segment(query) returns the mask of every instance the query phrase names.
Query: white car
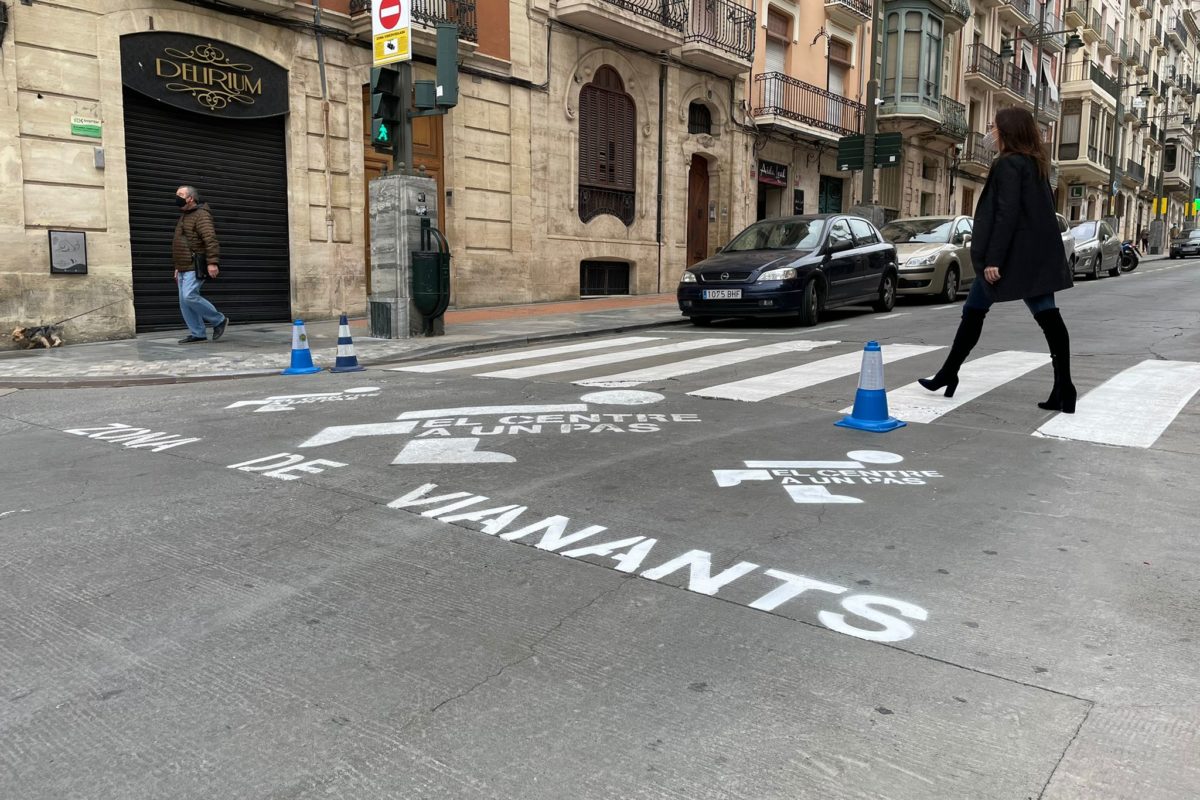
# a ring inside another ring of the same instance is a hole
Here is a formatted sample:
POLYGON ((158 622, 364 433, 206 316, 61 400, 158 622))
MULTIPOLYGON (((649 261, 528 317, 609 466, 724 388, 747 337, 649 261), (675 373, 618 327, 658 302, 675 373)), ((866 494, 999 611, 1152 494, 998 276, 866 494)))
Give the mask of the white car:
POLYGON ((1056 214, 1057 219, 1062 239, 1065 257, 1070 269, 1072 275, 1074 275, 1077 258, 1075 251, 1075 238, 1065 217, 1061 214, 1056 214))

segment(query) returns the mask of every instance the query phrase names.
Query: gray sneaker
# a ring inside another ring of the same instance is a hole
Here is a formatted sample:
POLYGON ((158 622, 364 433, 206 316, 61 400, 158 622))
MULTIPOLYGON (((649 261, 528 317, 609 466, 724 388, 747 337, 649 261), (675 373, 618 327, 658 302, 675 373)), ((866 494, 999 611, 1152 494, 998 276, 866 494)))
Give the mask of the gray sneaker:
POLYGON ((221 338, 225 331, 229 321, 226 315, 222 322, 213 327, 212 341, 216 341, 221 338))

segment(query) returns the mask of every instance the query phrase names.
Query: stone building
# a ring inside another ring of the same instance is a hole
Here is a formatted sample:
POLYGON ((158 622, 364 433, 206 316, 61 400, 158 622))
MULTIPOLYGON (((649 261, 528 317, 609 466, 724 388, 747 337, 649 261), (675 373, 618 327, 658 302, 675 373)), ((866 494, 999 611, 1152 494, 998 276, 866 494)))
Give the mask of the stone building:
MULTIPOLYGON (((67 340, 105 339, 180 325, 169 259, 176 185, 194 184, 210 202, 223 244, 223 276, 206 290, 237 324, 365 313, 370 287, 367 182, 395 165, 369 142, 370 0, 38 0, 10 4, 0 44, 0 176, 0 324, 67 322, 67 340)), ((415 120, 413 161, 439 182, 438 216, 452 246, 452 303, 458 308, 673 290, 682 268, 711 254, 745 225, 765 216, 848 209, 855 201, 852 176, 836 170, 836 139, 862 130, 870 6, 862 0, 803 3, 791 0, 414 0, 414 78, 433 77, 434 25, 445 20, 459 24, 460 103, 446 116, 415 120)))

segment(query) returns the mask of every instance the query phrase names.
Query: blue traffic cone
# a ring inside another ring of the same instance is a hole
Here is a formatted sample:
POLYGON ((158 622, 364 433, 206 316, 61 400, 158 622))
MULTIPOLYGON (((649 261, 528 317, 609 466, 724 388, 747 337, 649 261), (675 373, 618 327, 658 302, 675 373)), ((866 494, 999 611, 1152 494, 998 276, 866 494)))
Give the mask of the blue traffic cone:
POLYGON ((280 373, 284 375, 293 375, 312 374, 322 371, 319 367, 314 366, 303 321, 295 320, 293 328, 293 338, 291 356, 291 366, 280 373))
POLYGON ((859 383, 852 413, 834 424, 838 426, 874 432, 888 432, 907 424, 889 416, 884 382, 882 353, 880 345, 874 341, 870 341, 865 345, 859 383))
POLYGON ((359 365, 355 352, 346 314, 340 315, 337 348, 336 364, 329 370, 334 373, 363 371, 363 367, 359 365))

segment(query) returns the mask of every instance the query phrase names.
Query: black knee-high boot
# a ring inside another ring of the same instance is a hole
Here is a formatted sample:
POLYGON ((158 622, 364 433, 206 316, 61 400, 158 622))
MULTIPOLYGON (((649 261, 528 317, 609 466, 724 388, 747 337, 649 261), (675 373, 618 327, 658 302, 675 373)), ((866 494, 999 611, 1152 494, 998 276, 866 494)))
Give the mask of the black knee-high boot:
POLYGON ((1070 365, 1070 346, 1069 333, 1058 309, 1053 308, 1034 315, 1045 336, 1052 360, 1054 373, 1054 385, 1048 401, 1038 403, 1039 407, 1048 410, 1060 410, 1065 413, 1074 413, 1077 399, 1077 392, 1071 380, 1070 365))
POLYGON ((952 397, 958 385, 958 371, 980 338, 987 311, 970 307, 964 307, 962 318, 950 350, 943 365, 933 377, 917 379, 919 383, 925 388, 931 391, 937 391, 945 387, 945 397, 952 397))

